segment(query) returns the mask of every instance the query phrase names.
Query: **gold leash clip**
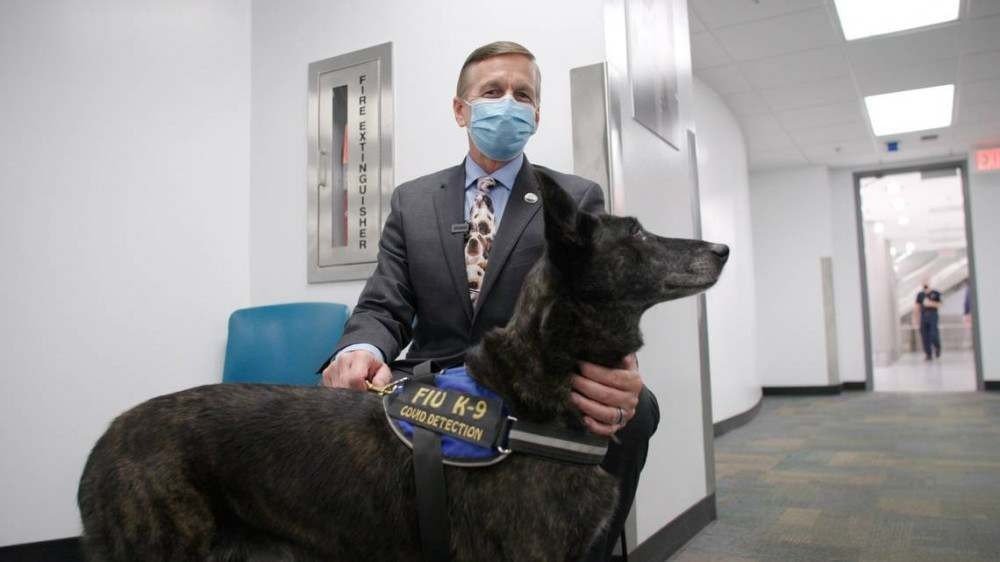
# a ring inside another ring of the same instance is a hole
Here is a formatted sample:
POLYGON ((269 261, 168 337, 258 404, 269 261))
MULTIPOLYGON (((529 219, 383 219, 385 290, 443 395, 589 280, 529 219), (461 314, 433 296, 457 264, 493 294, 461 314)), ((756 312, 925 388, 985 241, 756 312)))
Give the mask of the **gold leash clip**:
POLYGON ((392 393, 397 389, 395 388, 409 380, 409 377, 404 377, 398 380, 393 381, 385 385, 376 385, 371 382, 366 380, 366 386, 367 390, 381 396, 385 396, 392 393))

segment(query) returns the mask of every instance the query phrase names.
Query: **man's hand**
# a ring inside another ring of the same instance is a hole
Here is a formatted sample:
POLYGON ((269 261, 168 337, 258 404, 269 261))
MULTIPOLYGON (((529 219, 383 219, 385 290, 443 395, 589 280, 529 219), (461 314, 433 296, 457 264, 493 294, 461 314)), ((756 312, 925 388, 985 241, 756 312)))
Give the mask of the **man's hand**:
POLYGON ((334 388, 347 388, 359 390, 366 390, 366 381, 370 380, 375 385, 381 386, 391 382, 391 372, 388 366, 368 351, 359 349, 340 354, 322 373, 322 385, 334 388))
POLYGON ((572 377, 571 401, 584 415, 583 421, 591 432, 603 436, 611 436, 634 417, 643 383, 637 368, 637 361, 634 354, 629 354, 618 369, 609 369, 592 363, 580 362, 580 374, 572 377))

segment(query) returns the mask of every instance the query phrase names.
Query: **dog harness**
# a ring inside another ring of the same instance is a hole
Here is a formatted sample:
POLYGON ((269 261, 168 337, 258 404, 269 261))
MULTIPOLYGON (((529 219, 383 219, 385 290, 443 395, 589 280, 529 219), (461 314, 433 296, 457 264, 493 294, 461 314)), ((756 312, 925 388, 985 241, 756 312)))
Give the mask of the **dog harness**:
POLYGON ((499 396, 470 377, 464 365, 435 371, 433 361, 416 365, 413 376, 400 379, 382 387, 369 386, 369 390, 381 394, 387 421, 394 434, 412 449, 419 525, 425 562, 444 562, 450 559, 450 529, 443 465, 472 468, 495 465, 514 453, 529 454, 556 461, 593 465, 601 464, 607 451, 608 440, 582 430, 576 431, 551 423, 541 424, 517 420, 499 396))

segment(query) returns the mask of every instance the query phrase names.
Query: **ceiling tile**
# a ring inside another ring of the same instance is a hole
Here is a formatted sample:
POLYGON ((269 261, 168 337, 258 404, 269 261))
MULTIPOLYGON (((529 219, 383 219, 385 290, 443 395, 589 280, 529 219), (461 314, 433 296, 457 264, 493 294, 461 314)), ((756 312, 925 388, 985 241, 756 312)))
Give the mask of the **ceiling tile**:
POLYGON ((740 118, 741 127, 747 140, 748 150, 756 151, 765 150, 795 150, 795 146, 792 140, 782 128, 774 116, 770 115, 760 115, 756 116, 745 116, 740 118))
POLYGON ((690 4, 697 10, 702 17, 706 25, 713 28, 771 18, 824 5, 822 0, 766 0, 757 2, 751 1, 716 0, 691 0, 690 4))
POLYGON ((695 71, 695 75, 706 83, 717 93, 722 95, 726 94, 750 91, 754 88, 743 76, 739 69, 735 64, 716 67, 699 69, 695 71))
POLYGON ((849 42, 847 46, 848 57, 856 73, 864 74, 894 72, 903 67, 914 64, 925 64, 929 61, 954 58, 958 58, 962 27, 958 24, 949 24, 940 27, 849 42))
POLYGON ((785 132, 774 115, 759 115, 757 116, 748 116, 744 117, 739 120, 744 132, 747 136, 764 136, 779 135, 785 132))
POLYGON ((695 69, 723 65, 732 62, 731 58, 726 53, 718 42, 707 32, 693 33, 691 37, 692 49, 692 64, 695 69))
POLYGON ((777 118, 786 131, 790 131, 857 121, 865 119, 861 107, 857 101, 851 101, 834 104, 777 112, 777 118))
POLYGON ((835 143, 821 144, 802 148, 802 153, 811 161, 818 163, 826 163, 832 160, 836 160, 841 161, 847 159, 865 156, 876 157, 878 153, 870 139, 857 139, 855 140, 835 143))
POLYGON ((808 83, 761 90, 760 93, 769 106, 776 111, 800 108, 859 99, 858 94, 850 77, 845 76, 837 78, 822 80, 808 83))
POLYGON ((817 164, 822 164, 832 168, 843 168, 848 167, 855 168, 859 166, 865 166, 875 164, 879 162, 879 158, 877 154, 863 154, 846 156, 836 155, 824 157, 822 160, 814 160, 810 157, 810 162, 817 164))
POLYGON ((993 102, 985 103, 959 103, 956 121, 957 124, 973 124, 987 122, 1000 121, 1000 110, 997 103, 993 102))
POLYGON ((764 151, 758 152, 748 155, 748 166, 750 171, 759 171, 803 165, 810 163, 797 151, 793 150, 791 151, 764 151))
POLYGON ((770 111, 763 99, 755 92, 743 92, 724 96, 724 100, 727 105, 733 112, 736 116, 750 116, 768 114, 770 111))
POLYGON ((851 141, 803 147, 802 152, 809 161, 815 164, 825 164, 833 166, 839 166, 847 164, 861 164, 878 159, 878 153, 870 139, 858 139, 851 141))
POLYGON ((899 66, 891 71, 885 71, 870 73, 859 72, 855 75, 860 93, 864 96, 948 84, 957 83, 958 58, 930 62, 923 64, 915 64, 899 66))
POLYGON ((866 121, 859 120, 853 122, 812 128, 798 131, 793 131, 789 133, 795 142, 804 147, 807 146, 827 144, 858 139, 868 137, 870 133, 866 121))
POLYGON ((969 104, 975 104, 1000 101, 1000 78, 981 81, 964 83, 959 85, 957 96, 960 105, 969 104))
POLYGON ((1000 50, 962 55, 959 67, 959 81, 970 81, 1000 77, 1000 50))
POLYGON ((752 60, 833 45, 842 41, 825 9, 821 8, 715 30, 715 35, 724 48, 738 60, 752 60))
POLYGON ((969 16, 973 18, 1000 14, 1000 3, 995 0, 969 0, 969 16))
POLYGON ((758 88, 763 89, 775 88, 792 84, 799 84, 837 77, 850 77, 850 67, 844 55, 839 47, 829 47, 820 49, 746 62, 742 68, 747 79, 758 88))
POLYGON ((975 19, 965 22, 962 34, 962 40, 961 42, 962 52, 967 53, 1000 49, 1000 16, 995 16, 991 17, 975 19))
POLYGON ((690 3, 689 4, 688 16, 689 18, 689 26, 691 33, 696 33, 701 32, 706 30, 705 26, 698 17, 690 3))
POLYGON ((973 147, 1000 146, 1000 121, 996 121, 953 127, 952 135, 953 141, 957 146, 973 147))
POLYGON ((801 151, 794 147, 782 149, 761 150, 757 149, 748 149, 747 154, 749 158, 773 158, 785 156, 789 157, 796 156, 802 156, 801 151))

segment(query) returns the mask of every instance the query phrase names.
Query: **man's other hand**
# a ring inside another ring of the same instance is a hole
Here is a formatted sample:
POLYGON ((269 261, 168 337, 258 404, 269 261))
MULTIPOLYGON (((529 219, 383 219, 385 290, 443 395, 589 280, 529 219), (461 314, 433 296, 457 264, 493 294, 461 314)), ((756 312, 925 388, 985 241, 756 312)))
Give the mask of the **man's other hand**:
POLYGON ((333 388, 348 388, 358 390, 366 390, 366 380, 377 386, 382 386, 391 382, 391 371, 387 365, 368 351, 359 349, 340 354, 322 373, 322 385, 333 388))
POLYGON ((634 417, 643 385, 638 369, 635 354, 629 354, 619 368, 611 369, 587 362, 580 362, 580 374, 572 377, 571 401, 584 415, 583 421, 591 432, 603 436, 611 436, 625 425, 634 417))

